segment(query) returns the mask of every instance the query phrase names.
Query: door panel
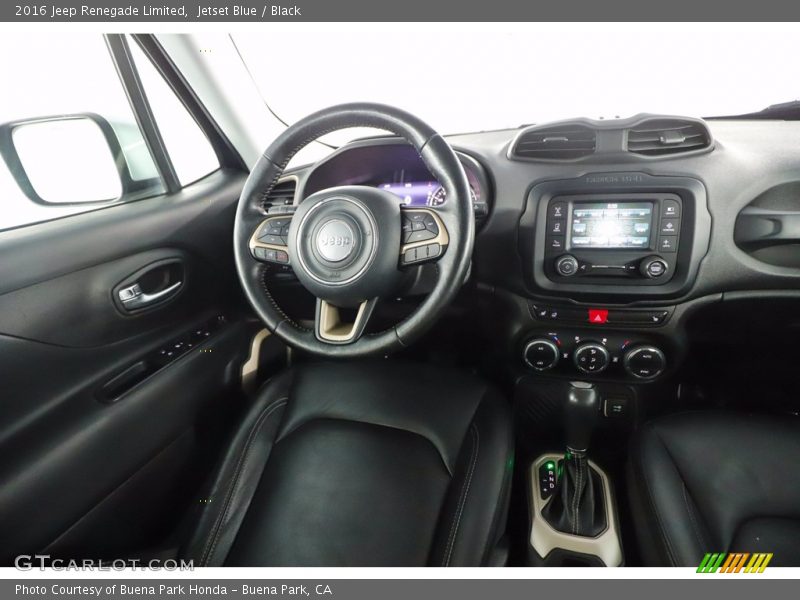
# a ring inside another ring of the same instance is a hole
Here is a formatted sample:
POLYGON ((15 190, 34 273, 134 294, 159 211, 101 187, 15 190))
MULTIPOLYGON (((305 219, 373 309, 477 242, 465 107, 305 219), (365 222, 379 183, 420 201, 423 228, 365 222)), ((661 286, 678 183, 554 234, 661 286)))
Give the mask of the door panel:
POLYGON ((181 506, 178 474, 197 470, 202 451, 217 441, 197 435, 204 425, 241 402, 239 374, 257 326, 246 320, 233 264, 231 234, 236 201, 243 181, 242 174, 219 172, 175 195, 144 200, 0 234, 0 457, 0 537, 3 541, 0 563, 7 564, 18 554, 44 551, 97 557, 99 552, 136 552, 142 544, 158 542, 136 532, 166 532, 181 506), (112 292, 153 265, 161 265, 166 260, 179 265, 183 285, 180 294, 147 310, 126 314, 112 292), (177 343, 180 349, 167 356, 177 343))

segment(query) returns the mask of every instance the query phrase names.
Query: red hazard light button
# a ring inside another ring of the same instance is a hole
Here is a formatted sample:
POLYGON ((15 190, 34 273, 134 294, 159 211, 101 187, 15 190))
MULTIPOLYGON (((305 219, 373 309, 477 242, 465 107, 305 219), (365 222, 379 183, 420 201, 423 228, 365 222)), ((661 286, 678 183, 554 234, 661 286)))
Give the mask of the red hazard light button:
POLYGON ((606 324, 608 317, 608 310, 604 309, 589 309, 589 315, 588 319, 590 323, 595 324, 606 324))

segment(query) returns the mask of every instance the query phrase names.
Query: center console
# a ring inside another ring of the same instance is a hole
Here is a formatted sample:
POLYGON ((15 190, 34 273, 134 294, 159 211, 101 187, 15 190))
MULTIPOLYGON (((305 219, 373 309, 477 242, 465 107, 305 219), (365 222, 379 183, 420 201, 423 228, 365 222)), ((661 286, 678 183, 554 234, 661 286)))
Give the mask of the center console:
POLYGON ((564 454, 547 453, 534 460, 529 469, 529 519, 530 523, 529 560, 535 566, 590 565, 618 567, 624 564, 617 513, 611 482, 605 471, 588 458, 591 437, 597 423, 602 402, 597 388, 589 383, 576 381, 571 383, 563 403, 564 426, 566 446, 564 454))

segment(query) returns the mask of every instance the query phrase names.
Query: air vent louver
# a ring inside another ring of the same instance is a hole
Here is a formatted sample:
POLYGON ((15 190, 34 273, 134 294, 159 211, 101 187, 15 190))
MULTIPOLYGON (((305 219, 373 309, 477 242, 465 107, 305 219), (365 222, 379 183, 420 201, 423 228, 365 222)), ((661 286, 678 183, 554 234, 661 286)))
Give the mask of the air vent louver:
POLYGON ((579 158, 591 155, 595 152, 596 138, 596 133, 594 129, 586 126, 575 124, 561 124, 553 127, 533 128, 525 131, 517 138, 511 153, 514 157, 528 159, 563 160, 579 158))
POLYGON ((265 209, 276 206, 293 205, 297 184, 296 178, 292 178, 283 180, 276 183, 265 199, 264 205, 265 209))
POLYGON ((711 145, 711 134, 702 122, 676 119, 651 119, 643 122, 629 129, 627 146, 628 152, 648 156, 659 156, 703 150, 711 145))

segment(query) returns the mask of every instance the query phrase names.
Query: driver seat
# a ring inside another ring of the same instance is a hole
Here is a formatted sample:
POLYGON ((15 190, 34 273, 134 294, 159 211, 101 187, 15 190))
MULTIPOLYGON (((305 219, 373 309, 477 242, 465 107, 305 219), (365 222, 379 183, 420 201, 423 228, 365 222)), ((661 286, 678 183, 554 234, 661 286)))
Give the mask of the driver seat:
POLYGON ((183 554, 198 566, 477 566, 504 562, 498 546, 505 527, 513 462, 513 441, 509 405, 494 389, 469 374, 433 366, 392 361, 311 364, 285 372, 265 384, 239 426, 198 509, 196 524, 183 554))

